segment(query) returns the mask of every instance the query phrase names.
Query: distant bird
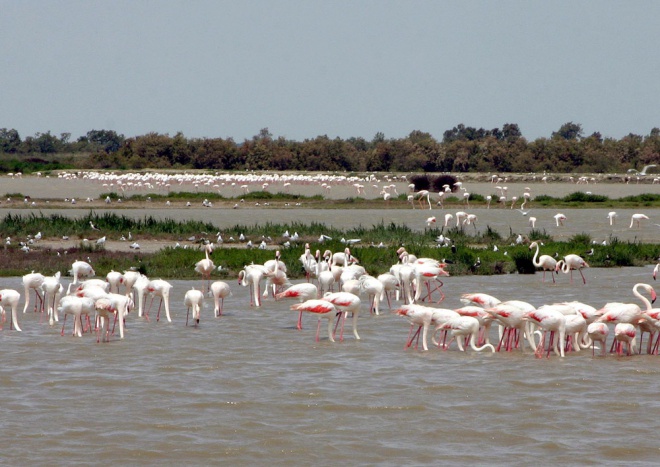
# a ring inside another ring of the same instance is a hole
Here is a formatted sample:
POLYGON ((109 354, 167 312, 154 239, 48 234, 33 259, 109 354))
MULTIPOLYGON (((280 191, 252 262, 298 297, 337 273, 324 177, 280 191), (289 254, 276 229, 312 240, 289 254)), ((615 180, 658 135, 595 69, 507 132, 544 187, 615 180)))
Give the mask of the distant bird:
POLYGON ((530 227, 535 228, 535 224, 537 219, 535 218, 537 217, 530 216, 528 221, 530 226, 530 227))
POLYGON ((103 246, 101 245, 105 245, 106 240, 106 236, 104 236, 96 240, 96 245, 103 246))
POLYGON ((650 218, 644 214, 638 213, 634 214, 633 214, 631 218, 631 222, 629 228, 633 228, 634 223, 637 223, 637 227, 640 228, 641 226, 641 221, 643 220, 647 220, 650 218))
POLYGON ((558 213, 554 215, 554 218, 556 222, 556 226, 564 226, 563 221, 567 219, 567 218, 564 214, 560 213, 558 213))
POLYGON ((131 249, 138 250, 140 249, 140 245, 136 242, 135 242, 130 245, 130 247, 131 249))
POLYGON ((92 230, 99 231, 101 230, 95 226, 94 225, 92 221, 90 221, 89 224, 92 230))
POLYGON ((436 223, 436 217, 434 216, 426 219, 426 222, 427 226, 431 226, 431 225, 436 223))
POLYGON ((642 171, 638 171, 634 168, 628 169, 629 174, 630 173, 635 173, 636 175, 640 175, 644 176, 647 175, 648 170, 657 166, 656 164, 650 164, 643 167, 642 171))
POLYGON ((615 224, 615 220, 617 216, 617 213, 613 211, 608 213, 607 217, 609 220, 609 225, 613 225, 615 224))

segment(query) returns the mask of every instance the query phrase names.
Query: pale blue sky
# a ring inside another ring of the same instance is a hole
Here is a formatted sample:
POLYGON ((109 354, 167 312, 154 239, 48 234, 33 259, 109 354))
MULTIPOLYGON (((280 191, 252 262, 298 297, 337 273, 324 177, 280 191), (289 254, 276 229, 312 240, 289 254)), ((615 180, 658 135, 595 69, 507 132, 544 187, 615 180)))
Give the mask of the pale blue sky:
POLYGON ((39 132, 72 132, 72 140, 92 129, 111 129, 130 137, 153 131, 173 135, 180 130, 187 137, 231 137, 240 142, 267 126, 274 135, 300 141, 320 135, 371 138, 379 131, 389 138, 402 138, 414 130, 427 131, 440 140, 444 131, 460 124, 489 129, 516 122, 526 138, 548 137, 568 120, 582 125, 586 135, 598 130, 606 137, 620 138, 631 132, 646 135, 660 123, 660 2, 656 1, 328 1, 142 1, 56 1, 0 0, 0 127, 16 128, 23 138, 39 132))

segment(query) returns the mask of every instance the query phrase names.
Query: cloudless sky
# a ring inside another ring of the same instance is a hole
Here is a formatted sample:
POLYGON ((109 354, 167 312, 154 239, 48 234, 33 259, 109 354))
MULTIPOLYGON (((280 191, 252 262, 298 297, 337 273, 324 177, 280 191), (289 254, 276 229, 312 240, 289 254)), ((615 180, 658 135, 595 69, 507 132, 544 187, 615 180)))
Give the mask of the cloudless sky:
POLYGON ((604 1, 464 0, 448 1, 334 0, 188 1, 156 0, 86 0, 72 1, 0 0, 0 127, 15 128, 23 139, 38 132, 71 133, 73 141, 91 129, 114 130, 128 137, 153 132, 175 134, 180 131, 187 137, 230 137, 239 142, 267 127, 274 136, 300 141, 318 136, 371 138, 380 131, 388 138, 401 138, 418 129, 437 137, 458 124, 489 129, 516 122, 527 140, 548 136, 569 120, 582 125, 586 137, 595 131, 617 139, 631 133, 646 135, 660 122, 660 1, 604 1))

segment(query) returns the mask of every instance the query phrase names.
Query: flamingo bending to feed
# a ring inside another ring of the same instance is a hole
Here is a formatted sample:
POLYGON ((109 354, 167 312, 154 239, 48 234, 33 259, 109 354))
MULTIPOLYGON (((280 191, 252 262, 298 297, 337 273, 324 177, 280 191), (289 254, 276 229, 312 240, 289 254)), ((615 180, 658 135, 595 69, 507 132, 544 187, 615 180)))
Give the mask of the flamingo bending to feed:
MULTIPOLYGON (((162 305, 164 302, 167 321, 171 323, 171 320, 169 306, 169 298, 172 285, 168 282, 160 279, 156 279, 149 282, 146 288, 146 290, 152 297, 149 307, 150 308, 153 303, 153 301, 156 296, 160 297, 160 300, 157 315, 157 322, 159 321, 160 311, 162 305)), ((145 312, 145 316, 148 320, 148 312, 145 312)))
POLYGON ((33 289, 35 292, 35 306, 34 311, 37 312, 37 302, 41 303, 40 304, 39 309, 43 309, 43 298, 39 290, 44 282, 44 278, 43 274, 32 272, 23 276, 22 281, 24 286, 25 292, 25 305, 23 311, 25 313, 29 305, 29 301, 30 289, 33 289))
POLYGON ((563 260, 558 261, 555 267, 556 272, 562 271, 564 273, 570 273, 570 283, 573 284, 572 271, 577 269, 583 280, 583 284, 586 284, 586 280, 581 270, 582 268, 589 267, 589 265, 583 258, 578 255, 570 254, 565 256, 563 260))
MULTIPOLYGON (((5 312, 4 308, 10 305, 11 309, 11 313, 10 330, 14 328, 18 331, 22 331, 18 323, 17 316, 17 310, 19 305, 20 297, 20 293, 15 290, 11 289, 4 289, 0 291, 0 309, 2 309, 3 323, 5 319, 5 312)), ((1 325, 0 329, 2 329, 1 325)))
POLYGON ((634 223, 636 223, 638 228, 641 228, 641 221, 644 220, 649 220, 649 218, 646 214, 636 213, 631 216, 631 222, 629 228, 633 228, 634 223))
POLYGON ((567 218, 564 214, 560 213, 558 213, 554 215, 554 218, 556 222, 556 225, 557 227, 561 225, 561 226, 565 225, 563 223, 567 218))
POLYGON ((74 295, 64 296, 61 300, 58 311, 64 315, 63 324, 61 334, 63 337, 67 314, 72 314, 74 317, 73 336, 82 337, 83 328, 82 323, 82 315, 85 314, 89 318, 89 314, 95 311, 95 300, 88 297, 79 297, 74 295))
POLYGON ((538 243, 535 241, 530 244, 529 249, 536 248, 536 251, 533 257, 532 262, 536 268, 542 268, 543 272, 543 276, 542 281, 545 282, 545 277, 546 271, 551 271, 553 283, 555 283, 555 279, 554 275, 556 272, 556 265, 557 261, 549 255, 542 255, 538 257, 540 249, 538 243))
POLYGON ((184 297, 184 304, 187 308, 186 326, 188 326, 189 315, 192 309, 192 317, 195 322, 195 325, 198 325, 200 320, 200 314, 203 303, 204 296, 203 292, 195 289, 192 289, 187 291, 184 297))
POLYGON ((344 292, 337 292, 335 293, 326 293, 322 299, 331 303, 335 306, 338 311, 342 312, 337 317, 337 323, 335 326, 335 332, 340 319, 342 322, 340 334, 340 341, 343 341, 343 335, 344 325, 348 312, 352 313, 352 328, 353 334, 356 340, 360 340, 360 337, 357 331, 357 324, 361 303, 361 299, 352 293, 344 292))
POLYGON ((432 312, 430 308, 419 305, 411 304, 405 305, 394 311, 395 314, 406 317, 411 325, 407 341, 404 347, 405 350, 410 347, 414 339, 417 338, 417 342, 415 344, 415 348, 417 350, 420 336, 420 330, 422 333, 422 346, 424 351, 428 351, 427 338, 429 329, 432 319, 432 312), (415 326, 418 326, 417 330, 413 335, 413 330, 415 326))
POLYGON ((109 285, 109 291, 115 293, 119 293, 119 287, 124 281, 124 276, 122 273, 112 270, 106 274, 106 280, 109 285))
POLYGON ((466 293, 461 295, 460 301, 466 305, 472 305, 472 304, 480 306, 484 308, 491 308, 501 303, 501 301, 495 297, 488 294, 482 293, 466 293))
POLYGON ((260 284, 265 274, 270 274, 270 271, 262 265, 252 265, 247 266, 239 272, 238 279, 239 286, 250 287, 250 306, 261 307, 260 284))
POLYGON ((78 283, 79 278, 84 277, 91 277, 95 275, 95 271, 89 263, 82 261, 77 260, 72 263, 72 267, 69 271, 69 274, 73 276, 73 285, 78 283))
POLYGON ((367 293, 370 303, 370 312, 379 315, 379 304, 384 291, 384 286, 382 282, 372 276, 364 275, 359 278, 359 290, 367 293))
POLYGON ((415 302, 419 300, 421 296, 422 282, 426 283, 428 294, 421 300, 423 301, 428 298, 429 302, 432 302, 432 296, 433 292, 438 291, 440 295, 438 302, 439 304, 445 297, 445 296, 441 289, 443 282, 438 278, 443 276, 446 277, 450 274, 444 270, 443 267, 424 263, 422 264, 415 264, 414 268, 415 282, 416 285, 414 299, 415 302), (435 287, 431 290, 431 282, 434 282, 435 287))
POLYGON ((599 322, 594 322, 589 324, 587 328, 587 333, 591 341, 592 347, 592 355, 595 355, 595 343, 596 341, 600 342, 601 346, 601 354, 605 355, 606 351, 605 348, 606 344, 606 340, 609 333, 609 329, 606 323, 599 322))
POLYGON ((210 288, 210 292, 214 299, 214 316, 217 317, 221 316, 225 298, 231 295, 230 286, 226 282, 220 281, 216 281, 211 284, 210 288))
MULTIPOLYGON (((300 303, 313 299, 318 298, 318 289, 314 284, 308 283, 301 283, 292 286, 280 293, 276 294, 276 299, 289 298, 298 299, 300 303)), ((302 330, 302 314, 304 310, 300 310, 299 317, 297 323, 297 329, 302 330)))
POLYGON ((318 323, 316 335, 316 342, 319 342, 319 337, 321 321, 324 318, 328 320, 328 338, 331 342, 335 342, 333 335, 333 320, 338 312, 337 308, 331 303, 325 300, 314 299, 308 300, 302 303, 295 304, 290 307, 291 310, 304 311, 316 314, 318 317, 318 323))
POLYGON ((103 336, 102 340, 107 342, 109 339, 108 333, 110 319, 110 315, 114 317, 117 310, 113 306, 111 300, 107 298, 101 298, 95 301, 95 309, 99 318, 99 325, 97 329, 97 343, 101 340, 100 336, 103 336))
POLYGON ((485 349, 490 348, 492 352, 495 352, 495 348, 488 342, 480 347, 477 347, 476 343, 479 332, 480 326, 478 319, 470 316, 460 316, 440 325, 439 329, 446 330, 451 330, 452 334, 452 338, 447 345, 447 348, 451 343, 451 341, 458 337, 456 341, 460 351, 465 351, 461 342, 461 337, 469 337, 469 344, 473 350, 479 352, 485 349))
POLYGON ((627 355, 631 356, 631 350, 636 346, 636 329, 634 325, 629 323, 618 323, 614 328, 615 335, 614 340, 617 354, 622 356, 623 346, 625 344, 627 351, 627 355))
POLYGON ((547 357, 549 357, 550 349, 554 348, 555 353, 563 357, 565 356, 564 351, 564 346, 566 331, 566 316, 551 305, 546 305, 526 314, 524 319, 538 325, 543 331, 542 337, 536 349, 535 356, 541 357, 544 350, 546 332, 550 332, 550 340, 548 346, 548 350, 547 357), (555 334, 559 332, 559 338, 555 340, 555 334))

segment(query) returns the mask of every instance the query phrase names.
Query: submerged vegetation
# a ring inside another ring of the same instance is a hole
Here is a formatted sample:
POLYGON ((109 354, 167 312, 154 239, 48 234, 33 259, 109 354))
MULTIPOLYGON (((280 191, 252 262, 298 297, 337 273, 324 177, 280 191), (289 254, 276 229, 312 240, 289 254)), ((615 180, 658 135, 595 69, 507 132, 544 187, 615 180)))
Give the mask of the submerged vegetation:
POLYGON ((620 241, 615 237, 609 238, 605 245, 594 243, 588 234, 575 235, 566 242, 555 242, 545 231, 533 230, 523 242, 518 243, 514 234, 503 236, 489 227, 474 235, 457 228, 429 228, 420 233, 404 225, 382 223, 368 228, 361 226, 343 231, 321 223, 266 224, 249 226, 241 225, 220 229, 209 222, 158 220, 149 216, 138 220, 110 213, 100 214, 91 213, 78 219, 55 215, 48 216, 32 214, 22 216, 9 214, 0 221, 0 235, 11 238, 9 244, 5 243, 0 276, 20 276, 37 269, 45 274, 66 273, 74 259, 90 259, 99 277, 112 270, 135 268, 152 277, 190 279, 199 277, 194 271, 194 264, 204 257, 200 247, 206 241, 217 243, 210 257, 219 268, 212 276, 218 279, 235 278, 239 270, 249 263, 262 263, 274 256, 273 249, 280 249, 291 278, 301 278, 304 273, 300 259, 308 242, 314 250, 342 251, 347 245, 341 239, 360 239, 350 250, 370 274, 376 275, 387 271, 398 259, 396 251, 403 244, 408 252, 420 257, 432 257, 446 262, 451 275, 480 274, 533 273, 532 252, 529 248, 529 241, 543 241, 542 251, 558 258, 571 253, 582 255, 592 267, 638 266, 655 262, 660 255, 660 245, 620 241), (93 242, 80 242, 76 248, 56 248, 57 241, 64 235, 79 239, 95 236, 94 228, 99 229, 109 238, 117 240, 129 231, 137 241, 158 240, 172 245, 154 253, 109 251, 93 242), (19 241, 30 238, 37 232, 41 232, 42 239, 34 242, 27 253, 20 249, 19 241), (266 249, 246 248, 248 239, 257 247, 263 240, 266 249), (286 231, 299 234, 297 239, 283 236, 286 231), (437 242, 440 235, 451 238, 451 242, 437 242), (332 238, 320 243, 321 234, 332 238), (245 241, 234 240, 242 234, 246 235, 245 241), (224 243, 217 244, 219 234, 224 243))

